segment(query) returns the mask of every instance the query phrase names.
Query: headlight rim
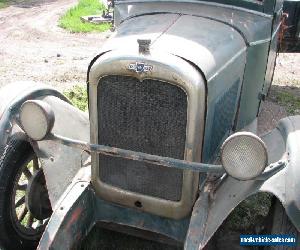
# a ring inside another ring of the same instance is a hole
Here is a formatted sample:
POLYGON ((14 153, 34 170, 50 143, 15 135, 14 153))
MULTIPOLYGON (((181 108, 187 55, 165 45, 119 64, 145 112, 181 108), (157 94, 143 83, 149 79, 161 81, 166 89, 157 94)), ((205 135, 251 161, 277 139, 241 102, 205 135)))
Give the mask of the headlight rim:
POLYGON ((254 180, 254 179, 262 174, 266 168, 268 164, 268 154, 267 147, 265 143, 260 137, 255 134, 251 132, 245 131, 239 131, 227 137, 223 143, 220 150, 220 157, 221 163, 227 174, 233 178, 240 181, 245 181, 254 180), (236 137, 240 137, 241 136, 251 137, 253 139, 258 140, 256 141, 260 143, 264 152, 265 159, 263 164, 261 164, 265 167, 262 167, 260 171, 258 171, 258 174, 254 176, 248 177, 237 177, 236 175, 232 174, 232 171, 228 171, 228 168, 224 164, 223 156, 225 147, 226 147, 227 143, 233 139, 236 139, 236 137))
POLYGON ((19 111, 19 115, 18 119, 19 121, 19 125, 29 138, 35 141, 40 141, 44 139, 52 130, 54 126, 55 120, 55 116, 54 112, 49 104, 44 101, 40 100, 26 100, 21 106, 19 111), (42 136, 38 137, 32 136, 32 134, 30 135, 24 125, 24 122, 22 122, 22 113, 27 105, 35 105, 42 113, 44 119, 45 117, 46 125, 46 129, 44 129, 44 132, 42 136))

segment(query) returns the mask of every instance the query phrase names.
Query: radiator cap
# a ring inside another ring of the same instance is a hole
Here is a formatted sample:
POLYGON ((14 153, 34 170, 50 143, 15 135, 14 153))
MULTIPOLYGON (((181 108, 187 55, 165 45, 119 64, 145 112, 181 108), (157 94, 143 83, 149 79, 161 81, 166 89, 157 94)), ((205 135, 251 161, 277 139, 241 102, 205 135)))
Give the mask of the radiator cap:
POLYGON ((139 53, 144 54, 149 54, 150 52, 151 39, 137 39, 137 41, 139 45, 139 53))

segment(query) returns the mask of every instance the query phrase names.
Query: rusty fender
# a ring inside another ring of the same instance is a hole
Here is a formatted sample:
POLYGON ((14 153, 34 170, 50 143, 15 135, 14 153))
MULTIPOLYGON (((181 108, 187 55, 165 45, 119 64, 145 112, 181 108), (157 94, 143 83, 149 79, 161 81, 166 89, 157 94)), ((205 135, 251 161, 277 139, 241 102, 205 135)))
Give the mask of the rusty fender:
MULTIPOLYGON (((17 125, 18 114, 21 106, 25 101, 37 99, 45 101, 51 106, 55 116, 55 124, 53 130, 62 135, 81 140, 89 141, 89 123, 88 114, 81 111, 72 106, 66 97, 56 90, 49 86, 32 82, 17 82, 1 88, 0 93, 0 156, 11 136, 19 132, 23 132, 21 128, 17 125)), ((28 138, 43 167, 47 185, 50 201, 53 208, 61 195, 68 186, 82 165, 83 161, 87 161, 88 155, 81 150, 69 147, 49 141, 39 141, 41 142, 32 141, 28 138)))
POLYGON ((189 228, 185 244, 185 249, 202 249, 213 235, 222 223, 238 204, 253 194, 260 192, 267 192, 272 194, 278 198, 283 205, 289 218, 296 228, 300 231, 300 132, 300 116, 295 116, 282 119, 274 130, 262 137, 268 147, 269 163, 277 162, 277 171, 272 172, 270 176, 266 175, 262 178, 246 181, 239 181, 229 176, 225 177, 217 187, 208 182, 195 204, 192 214, 189 228))
MULTIPOLYGON (((57 202, 60 197, 70 184, 80 168, 83 166, 89 157, 88 153, 81 149, 69 147, 65 145, 57 143, 51 140, 44 140, 42 141, 34 142, 33 147, 38 157, 42 163, 47 185, 50 201, 53 209, 56 206, 57 202)), ((64 101, 54 96, 47 96, 39 99, 50 105, 55 115, 55 123, 52 131, 61 135, 79 140, 89 141, 90 135, 88 114, 83 112, 64 101)))

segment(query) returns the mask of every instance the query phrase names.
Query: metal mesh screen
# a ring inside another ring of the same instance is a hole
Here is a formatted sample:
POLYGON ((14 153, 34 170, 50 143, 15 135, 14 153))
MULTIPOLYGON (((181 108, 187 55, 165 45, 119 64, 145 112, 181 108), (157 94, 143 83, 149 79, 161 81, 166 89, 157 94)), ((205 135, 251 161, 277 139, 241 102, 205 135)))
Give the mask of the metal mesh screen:
MULTIPOLYGON (((145 80, 141 82, 135 78, 127 76, 108 76, 101 78, 98 87, 98 143, 101 144, 145 153, 180 159, 184 158, 187 116, 187 97, 184 91, 180 88, 171 84, 156 80, 145 80)), ((177 201, 181 199, 182 179, 183 175, 181 170, 173 169, 168 169, 150 164, 119 158, 99 155, 100 179, 106 183, 127 190, 138 193, 169 200, 177 201)))

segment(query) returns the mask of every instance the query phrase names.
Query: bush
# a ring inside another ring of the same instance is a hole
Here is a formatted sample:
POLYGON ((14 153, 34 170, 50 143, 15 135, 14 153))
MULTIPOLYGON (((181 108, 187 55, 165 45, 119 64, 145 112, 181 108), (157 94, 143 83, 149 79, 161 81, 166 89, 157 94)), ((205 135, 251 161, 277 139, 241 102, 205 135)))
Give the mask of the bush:
POLYGON ((87 90, 85 87, 78 85, 77 85, 72 88, 64 92, 64 95, 70 100, 72 104, 78 108, 83 111, 87 111, 88 107, 88 101, 87 90))

